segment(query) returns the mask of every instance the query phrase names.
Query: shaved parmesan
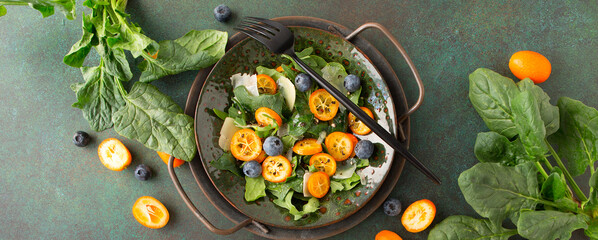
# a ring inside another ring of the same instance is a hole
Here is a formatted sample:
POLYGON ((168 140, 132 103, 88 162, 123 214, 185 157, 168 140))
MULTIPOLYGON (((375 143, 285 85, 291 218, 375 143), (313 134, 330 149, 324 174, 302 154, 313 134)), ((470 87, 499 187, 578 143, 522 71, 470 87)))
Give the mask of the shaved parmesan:
POLYGON ((254 96, 259 96, 259 94, 257 84, 257 75, 251 75, 244 73, 239 73, 232 75, 230 79, 232 84, 234 88, 236 88, 240 86, 245 86, 250 94, 254 96))
POLYGON ((229 151, 230 149, 230 143, 233 137, 234 133, 241 129, 235 125, 235 122, 233 118, 228 117, 226 118, 225 118, 224 122, 220 131, 219 144, 220 148, 224 150, 225 151, 229 151))

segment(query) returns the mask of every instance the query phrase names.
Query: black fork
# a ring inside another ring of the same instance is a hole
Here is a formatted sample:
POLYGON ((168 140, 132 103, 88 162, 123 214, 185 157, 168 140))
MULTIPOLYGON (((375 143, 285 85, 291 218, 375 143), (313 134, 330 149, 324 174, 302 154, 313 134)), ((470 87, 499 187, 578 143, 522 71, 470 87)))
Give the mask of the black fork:
POLYGON ((246 17, 235 29, 249 36, 263 44, 272 52, 278 54, 285 54, 289 56, 309 75, 323 88, 326 90, 353 114, 402 156, 435 183, 440 185, 440 180, 412 154, 394 137, 341 92, 324 79, 306 64, 295 54, 294 47, 294 37, 292 32, 286 27, 280 23, 267 19, 252 17, 246 17))

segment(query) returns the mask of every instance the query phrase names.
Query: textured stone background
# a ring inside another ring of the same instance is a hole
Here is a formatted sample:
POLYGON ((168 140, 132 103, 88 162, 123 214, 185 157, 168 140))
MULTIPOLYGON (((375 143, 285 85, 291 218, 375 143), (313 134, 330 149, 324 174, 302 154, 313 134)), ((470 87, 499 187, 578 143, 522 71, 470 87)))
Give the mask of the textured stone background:
MULTIPOLYGON (((175 39, 192 29, 218 29, 233 32, 232 27, 244 16, 270 17, 299 15, 323 18, 354 28, 368 21, 378 22, 388 27, 407 50, 424 80, 426 91, 425 103, 412 118, 412 152, 442 178, 443 184, 437 187, 408 164, 391 196, 400 199, 405 206, 418 199, 427 198, 437 203, 436 223, 450 215, 461 214, 476 216, 475 212, 466 204, 457 186, 457 175, 474 164, 473 147, 476 133, 487 130, 467 99, 468 86, 467 75, 479 67, 486 67, 513 78, 507 67, 509 56, 518 50, 532 50, 544 54, 552 63, 553 71, 549 80, 541 85, 553 99, 553 104, 560 95, 572 97, 598 108, 598 6, 596 1, 347 1, 279 1, 268 3, 264 1, 224 1, 236 15, 227 25, 214 20, 212 10, 221 1, 157 0, 130 0, 127 9, 133 21, 139 23, 148 36, 155 40, 175 39)), ((62 58, 81 35, 81 6, 76 20, 68 21, 59 13, 43 20, 37 11, 24 7, 8 7, 8 14, 0 18, 0 106, 0 154, 4 157, 0 175, 0 206, 3 217, 0 221, 0 238, 101 239, 157 238, 162 239, 250 239, 257 238, 245 230, 224 238, 211 233, 192 215, 174 189, 164 165, 154 152, 109 130, 99 133, 92 132, 78 109, 69 107, 76 100, 68 85, 83 80, 79 71, 62 63, 62 58), (96 152, 99 141, 109 137, 118 137, 129 147, 134 159, 131 166, 143 163, 154 169, 156 176, 149 182, 139 182, 133 177, 133 166, 121 172, 112 172, 101 165, 96 152), (131 215, 131 205, 142 195, 151 195, 163 202, 171 213, 170 223, 161 230, 150 230, 137 223, 131 215), (76 148, 70 138, 78 130, 89 131, 95 140, 86 148, 76 148)), ((386 229, 396 231, 405 239, 425 239, 428 233, 408 234, 401 225, 399 217, 387 217, 380 209, 355 228, 333 238, 336 239, 372 239, 379 230, 386 229)), ((387 40, 373 30, 363 35, 382 51, 399 75, 411 104, 417 97, 417 88, 405 64, 387 40)), ((232 226, 229 222, 210 206, 194 182, 187 165, 176 170, 185 188, 202 212, 218 226, 232 226)), ((153 83, 183 106, 196 72, 185 72, 153 83)))

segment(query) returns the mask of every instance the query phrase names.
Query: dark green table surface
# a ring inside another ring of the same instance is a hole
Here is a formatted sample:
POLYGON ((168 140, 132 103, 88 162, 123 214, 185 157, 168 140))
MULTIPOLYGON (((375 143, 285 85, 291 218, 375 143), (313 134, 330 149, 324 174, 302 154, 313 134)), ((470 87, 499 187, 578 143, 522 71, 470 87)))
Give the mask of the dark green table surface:
MULTIPOLYGON (((559 1, 549 2, 515 1, 340 1, 278 1, 270 3, 259 1, 226 1, 236 16, 229 23, 223 24, 214 20, 212 11, 221 1, 198 1, 130 0, 127 9, 133 21, 139 23, 148 36, 155 40, 175 39, 192 29, 218 29, 233 33, 232 27, 244 16, 274 17, 295 15, 312 16, 326 19, 354 28, 368 21, 378 22, 389 28, 406 49, 421 73, 426 89, 426 97, 423 105, 412 117, 411 151, 442 178, 443 184, 438 187, 408 164, 391 196, 400 199, 405 206, 416 200, 428 198, 437 204, 436 223, 452 214, 476 215, 465 202, 457 185, 457 175, 477 162, 472 151, 476 133, 487 129, 467 99, 469 73, 479 67, 487 67, 512 78, 507 66, 510 55, 519 50, 533 50, 544 54, 552 63, 553 71, 549 80, 541 85, 555 101, 559 96, 569 96, 583 101, 592 107, 598 107, 598 7, 597 1, 559 1)), ((79 70, 62 64, 62 58, 81 35, 81 13, 84 9, 79 6, 77 20, 67 20, 59 13, 44 20, 38 12, 27 7, 8 7, 8 14, 0 18, 0 154, 3 158, 0 174, 0 239, 40 238, 61 239, 127 239, 131 238, 170 239, 250 239, 259 238, 244 230, 227 237, 211 234, 191 213, 175 191, 166 169, 155 153, 139 143, 121 137, 111 129, 100 133, 92 132, 79 110, 71 107, 76 98, 68 85, 83 80, 79 70), (135 221, 131 213, 131 208, 135 200, 142 195, 151 195, 163 202, 170 212, 171 218, 167 226, 159 230, 147 229, 135 221), (109 137, 118 137, 129 147, 134 159, 131 167, 121 172, 112 172, 101 165, 96 152, 99 141, 109 137), (75 147, 70 140, 76 130, 89 131, 95 140, 86 148, 75 147), (155 172, 155 177, 146 182, 137 181, 133 175, 134 166, 141 163, 149 165, 155 172)), ((405 239, 426 239, 428 231, 416 234, 406 233, 398 217, 388 217, 379 209, 362 223, 333 239, 373 239, 376 233, 383 229, 395 231, 405 239)), ((417 97, 417 88, 404 62, 379 33, 368 31, 363 35, 384 53, 399 75, 411 104, 417 97)), ((203 213, 218 226, 233 226, 230 222, 211 206, 194 182, 189 167, 185 165, 177 170, 184 187, 203 213)), ((165 78, 153 83, 183 106, 196 73, 192 71, 165 78)))

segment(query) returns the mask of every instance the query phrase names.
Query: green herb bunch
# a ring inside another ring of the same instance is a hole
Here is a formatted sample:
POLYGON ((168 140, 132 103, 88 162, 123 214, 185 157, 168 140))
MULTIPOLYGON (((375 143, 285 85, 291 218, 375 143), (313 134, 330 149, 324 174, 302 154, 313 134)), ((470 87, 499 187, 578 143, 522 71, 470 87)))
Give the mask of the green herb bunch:
MULTIPOLYGON (((71 88, 76 92, 77 101, 72 106, 82 110, 84 118, 88 121, 92 130, 101 131, 112 127, 121 135, 141 142, 148 148, 170 154, 177 158, 188 161, 192 160, 196 153, 193 129, 193 118, 184 114, 182 109, 168 96, 148 83, 159 78, 189 70, 196 70, 210 66, 224 55, 228 33, 214 30, 191 31, 179 39, 156 42, 145 35, 139 26, 128 21, 129 15, 124 11, 128 0, 86 0, 82 4, 91 10, 91 14, 82 16, 82 35, 80 40, 73 45, 69 53, 64 57, 63 62, 69 66, 80 68, 85 82, 73 84, 71 88), (126 50, 135 58, 141 57, 145 59, 137 66, 142 71, 139 82, 134 83, 129 92, 123 84, 133 77, 125 52, 126 50), (92 67, 83 66, 85 59, 93 47, 100 57, 99 65, 92 67)), ((37 1, 0 1, 0 5, 29 5, 41 12, 44 17, 52 15, 55 7, 60 9, 69 20, 75 17, 75 0, 59 0, 37 1)), ((0 15, 6 14, 6 8, 0 6, 0 15)))
POLYGON ((525 238, 542 240, 553 239, 569 239, 574 230, 585 229, 585 234, 593 239, 598 239, 598 200, 596 188, 598 184, 598 173, 595 173, 594 164, 598 156, 598 111, 566 96, 559 99, 557 106, 550 105, 549 96, 529 79, 525 79, 517 83, 510 79, 488 69, 480 68, 469 75, 470 84, 469 97, 474 107, 491 131, 478 134, 474 148, 475 157, 481 162, 460 174, 458 184, 466 200, 478 214, 487 219, 477 219, 466 216, 450 216, 432 229, 428 239, 506 239, 517 234, 525 238), (591 175, 589 199, 581 190, 573 178, 584 173, 589 167, 591 175), (508 218, 515 225, 516 229, 503 228, 503 221, 508 218), (556 162, 556 166, 551 165, 550 157, 556 162), (567 160, 567 165, 563 163, 561 156, 567 160), (553 146, 558 147, 558 154, 553 146))

